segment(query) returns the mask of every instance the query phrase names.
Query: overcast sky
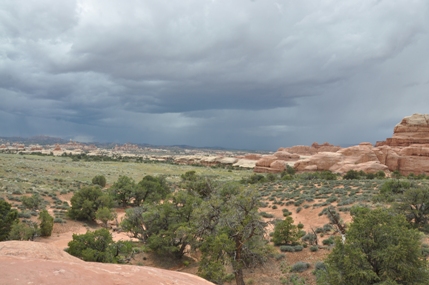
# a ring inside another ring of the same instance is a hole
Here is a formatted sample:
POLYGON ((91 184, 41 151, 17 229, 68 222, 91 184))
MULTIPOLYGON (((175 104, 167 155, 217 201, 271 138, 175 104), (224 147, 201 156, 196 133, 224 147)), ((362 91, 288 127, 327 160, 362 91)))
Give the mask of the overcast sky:
POLYGON ((161 145, 186 144, 196 146, 216 146, 241 149, 275 150, 279 147, 327 142, 344 146, 366 141, 373 143, 391 136, 395 125, 404 117, 416 113, 429 113, 429 1, 424 0, 127 0, 0 0, 0 136, 21 136, 48 135, 84 141, 147 143, 161 145))

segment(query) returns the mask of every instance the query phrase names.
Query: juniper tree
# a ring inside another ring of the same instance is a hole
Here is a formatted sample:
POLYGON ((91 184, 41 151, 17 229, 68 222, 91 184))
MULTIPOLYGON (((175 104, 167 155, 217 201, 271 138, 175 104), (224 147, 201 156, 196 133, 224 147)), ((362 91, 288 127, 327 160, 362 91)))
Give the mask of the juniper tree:
POLYGON ((346 239, 343 243, 339 238, 336 239, 335 246, 325 262, 326 270, 318 270, 318 284, 328 285, 339 285, 348 284, 352 285, 371 284, 429 284, 429 274, 426 260, 422 257, 420 235, 418 231, 411 228, 403 215, 397 214, 388 209, 379 209, 371 210, 367 208, 355 208, 352 212, 353 220, 346 233, 346 239))

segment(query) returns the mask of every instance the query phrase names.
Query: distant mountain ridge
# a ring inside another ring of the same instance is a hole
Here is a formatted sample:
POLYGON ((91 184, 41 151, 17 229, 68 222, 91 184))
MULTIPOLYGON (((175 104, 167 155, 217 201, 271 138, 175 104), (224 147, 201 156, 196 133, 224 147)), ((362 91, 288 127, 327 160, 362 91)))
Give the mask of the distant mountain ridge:
MULTIPOLYGON (((45 135, 36 135, 38 136, 27 137, 29 138, 16 136, 12 137, 0 137, 0 143, 19 143, 28 145, 31 144, 38 144, 43 146, 47 145, 62 144, 66 144, 71 141, 86 145, 94 145, 100 148, 110 149, 115 147, 117 145, 122 145, 125 143, 103 142, 81 142, 73 140, 60 138, 58 137, 53 137, 45 135)), ((176 149, 202 150, 217 150, 226 151, 230 150, 239 151, 254 152, 258 150, 252 150, 230 149, 223 147, 216 147, 218 146, 211 147, 207 146, 205 147, 201 147, 186 145, 155 145, 143 143, 134 143, 128 142, 124 144, 131 144, 136 145, 143 148, 151 148, 176 149)))

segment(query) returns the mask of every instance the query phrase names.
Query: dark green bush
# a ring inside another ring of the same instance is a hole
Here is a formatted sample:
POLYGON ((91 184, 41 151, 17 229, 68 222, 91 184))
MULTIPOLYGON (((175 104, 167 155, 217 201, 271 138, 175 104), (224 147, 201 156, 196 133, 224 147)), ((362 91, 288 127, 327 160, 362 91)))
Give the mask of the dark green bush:
POLYGON ((264 212, 260 212, 260 215, 265 218, 272 218, 275 216, 269 213, 264 212))
POLYGON ((334 239, 332 236, 327 239, 325 239, 322 241, 323 245, 330 245, 334 244, 334 239))
POLYGON ((105 176, 101 175, 99 175, 95 176, 92 180, 92 184, 102 186, 100 187, 105 187, 106 183, 106 179, 105 176))

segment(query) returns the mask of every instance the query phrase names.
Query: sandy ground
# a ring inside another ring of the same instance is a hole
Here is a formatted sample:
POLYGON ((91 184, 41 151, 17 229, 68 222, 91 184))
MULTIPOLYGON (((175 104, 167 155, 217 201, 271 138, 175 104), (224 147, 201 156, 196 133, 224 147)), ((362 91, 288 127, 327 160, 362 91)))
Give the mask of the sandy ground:
MULTIPOLYGON (((47 243, 54 245, 60 249, 64 249, 68 247, 68 244, 72 239, 73 234, 85 234, 88 230, 93 231, 102 228, 101 224, 93 223, 87 223, 70 220, 63 224, 55 223, 54 226, 51 237, 43 238, 37 238, 35 241, 47 243)), ((139 241, 129 237, 127 233, 123 232, 117 232, 111 231, 113 240, 116 241, 122 240, 139 241)), ((125 215, 125 211, 122 209, 116 209, 119 223, 125 215)), ((114 222, 109 224, 110 227, 115 226, 114 222)), ((50 214, 53 215, 53 214, 50 210, 50 214)))

